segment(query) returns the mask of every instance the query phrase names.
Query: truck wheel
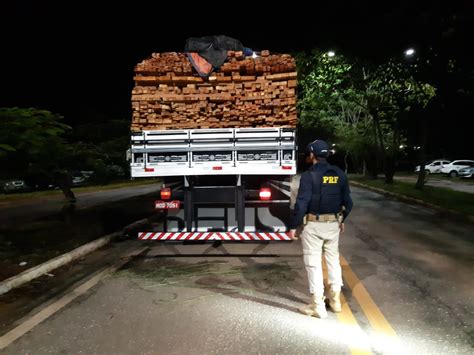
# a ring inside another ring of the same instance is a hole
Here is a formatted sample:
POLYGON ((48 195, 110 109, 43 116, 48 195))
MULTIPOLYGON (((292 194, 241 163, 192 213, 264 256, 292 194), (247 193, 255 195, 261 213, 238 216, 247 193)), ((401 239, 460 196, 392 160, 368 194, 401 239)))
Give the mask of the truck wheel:
POLYGON ((449 177, 457 177, 458 175, 458 173, 457 172, 453 170, 453 172, 452 170, 449 174, 449 177))

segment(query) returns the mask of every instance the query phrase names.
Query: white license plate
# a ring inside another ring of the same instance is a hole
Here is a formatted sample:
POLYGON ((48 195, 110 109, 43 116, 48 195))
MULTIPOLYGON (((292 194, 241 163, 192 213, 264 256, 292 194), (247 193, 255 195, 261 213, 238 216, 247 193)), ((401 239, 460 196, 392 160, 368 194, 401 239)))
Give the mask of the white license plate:
POLYGON ((159 200, 155 201, 155 209, 179 209, 180 207, 180 201, 178 200, 168 201, 159 200))

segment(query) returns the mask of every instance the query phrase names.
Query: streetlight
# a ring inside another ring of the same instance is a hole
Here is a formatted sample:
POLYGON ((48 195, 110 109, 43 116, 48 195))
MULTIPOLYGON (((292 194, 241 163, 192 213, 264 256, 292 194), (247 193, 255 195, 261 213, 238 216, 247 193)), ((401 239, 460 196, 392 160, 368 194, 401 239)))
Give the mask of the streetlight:
POLYGON ((404 51, 406 52, 404 52, 406 57, 410 57, 414 55, 415 54, 415 50, 412 48, 408 48, 408 49, 404 51))
POLYGON ((328 51, 327 54, 328 57, 334 57, 335 56, 335 52, 331 50, 332 51, 328 51))

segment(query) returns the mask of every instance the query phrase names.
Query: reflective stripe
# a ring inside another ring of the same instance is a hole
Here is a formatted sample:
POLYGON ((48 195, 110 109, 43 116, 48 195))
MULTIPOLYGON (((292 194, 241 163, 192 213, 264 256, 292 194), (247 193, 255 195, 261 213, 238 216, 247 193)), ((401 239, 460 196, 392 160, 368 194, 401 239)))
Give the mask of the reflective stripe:
POLYGON ((140 232, 138 235, 138 239, 143 240, 151 240, 164 241, 169 240, 173 241, 196 240, 205 240, 209 241, 213 240, 232 241, 291 241, 287 233, 275 232, 174 232, 140 232))

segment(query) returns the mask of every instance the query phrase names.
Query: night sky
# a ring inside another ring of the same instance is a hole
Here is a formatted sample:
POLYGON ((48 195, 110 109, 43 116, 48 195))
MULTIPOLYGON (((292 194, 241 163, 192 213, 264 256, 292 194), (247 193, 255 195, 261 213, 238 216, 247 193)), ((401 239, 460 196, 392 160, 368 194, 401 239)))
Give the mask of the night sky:
POLYGON ((134 1, 124 5, 116 2, 78 1, 73 2, 29 1, 15 1, 15 5, 0 5, 2 16, 0 27, 2 49, 0 70, 1 84, 0 106, 40 107, 61 113, 72 123, 84 120, 91 112, 117 117, 130 117, 130 94, 133 84, 133 66, 155 51, 182 51, 187 37, 217 34, 224 34, 239 39, 246 47, 283 52, 309 50, 315 46, 357 56, 370 61, 380 61, 390 57, 401 56, 404 49, 413 46, 423 53, 427 48, 439 46, 444 19, 454 14, 457 18, 457 34, 448 49, 462 60, 468 61, 473 58, 466 54, 464 35, 472 28, 471 17, 474 7, 472 1, 451 2, 448 8, 441 8, 438 1, 402 1, 396 2, 358 1, 344 2, 340 1, 312 2, 311 8, 302 2, 266 3, 247 1, 207 2, 187 3, 183 1, 134 1))

